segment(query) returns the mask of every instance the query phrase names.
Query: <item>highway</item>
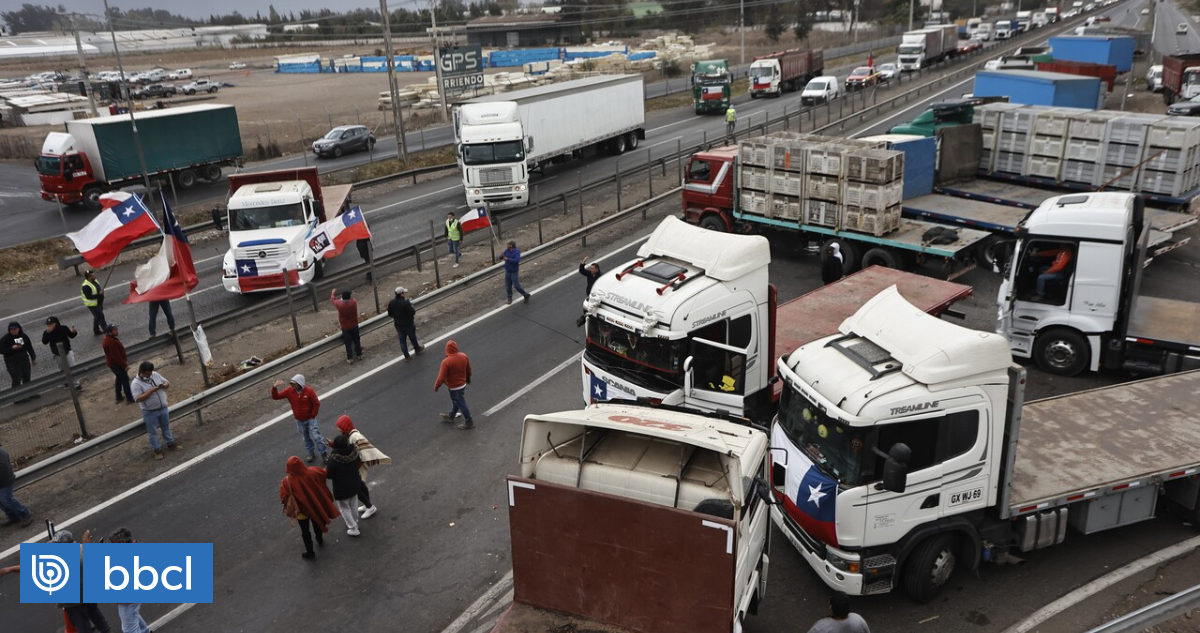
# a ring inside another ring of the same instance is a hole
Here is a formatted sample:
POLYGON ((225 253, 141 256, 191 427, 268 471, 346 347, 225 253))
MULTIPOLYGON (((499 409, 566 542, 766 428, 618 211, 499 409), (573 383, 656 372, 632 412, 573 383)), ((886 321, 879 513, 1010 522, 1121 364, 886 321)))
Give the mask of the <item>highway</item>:
POLYGON ((1152 15, 1155 21, 1153 38, 1156 51, 1161 54, 1190 53, 1200 52, 1200 34, 1197 30, 1198 25, 1191 15, 1183 11, 1175 2, 1168 0, 1161 0, 1149 3, 1152 8, 1152 15), (1180 24, 1188 25, 1187 32, 1183 34, 1177 33, 1177 29, 1180 24))

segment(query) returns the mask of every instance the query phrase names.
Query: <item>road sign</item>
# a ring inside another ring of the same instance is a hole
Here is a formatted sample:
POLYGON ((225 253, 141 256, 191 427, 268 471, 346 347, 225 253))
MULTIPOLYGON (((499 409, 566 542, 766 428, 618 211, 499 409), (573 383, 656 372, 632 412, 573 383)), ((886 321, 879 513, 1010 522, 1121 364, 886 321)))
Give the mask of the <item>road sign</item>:
POLYGON ((457 94, 474 89, 482 88, 484 84, 483 73, 483 54, 480 46, 456 46, 442 49, 439 55, 442 78, 441 87, 444 95, 457 94))

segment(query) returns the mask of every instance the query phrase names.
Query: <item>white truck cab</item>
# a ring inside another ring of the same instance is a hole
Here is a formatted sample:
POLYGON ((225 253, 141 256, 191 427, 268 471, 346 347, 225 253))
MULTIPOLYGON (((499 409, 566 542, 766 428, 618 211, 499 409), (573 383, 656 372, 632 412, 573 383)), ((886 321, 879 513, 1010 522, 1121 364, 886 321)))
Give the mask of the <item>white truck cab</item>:
POLYGON ((509 101, 462 104, 456 111, 455 122, 463 184, 466 191, 467 205, 472 208, 489 207, 496 210, 524 206, 528 199, 528 173, 525 162, 526 146, 525 134, 520 117, 517 103, 509 101))
POLYGON ((749 70, 750 84, 750 90, 753 97, 765 95, 781 95, 782 69, 778 58, 753 60, 749 70))
POLYGON ((290 273, 288 283, 294 286, 307 284, 319 274, 320 262, 314 260, 306 242, 313 230, 322 220, 322 213, 309 183, 303 180, 250 183, 237 187, 228 200, 229 249, 224 256, 222 282, 228 292, 241 293, 280 289, 284 287, 283 273, 285 266, 290 273))

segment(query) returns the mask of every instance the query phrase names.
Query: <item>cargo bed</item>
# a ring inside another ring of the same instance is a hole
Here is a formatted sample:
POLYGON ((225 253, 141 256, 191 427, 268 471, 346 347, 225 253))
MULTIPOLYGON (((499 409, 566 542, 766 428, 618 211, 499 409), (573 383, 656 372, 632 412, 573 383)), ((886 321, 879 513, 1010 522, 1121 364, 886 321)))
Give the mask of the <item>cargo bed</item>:
MULTIPOLYGON (((1200 303, 1145 296, 1139 296, 1136 300, 1126 332, 1126 340, 1130 342, 1143 341, 1170 348, 1195 349, 1200 348, 1200 303)), ((1197 400, 1200 401, 1200 391, 1196 391, 1197 400)))
POLYGON ((1022 408, 1008 507, 1011 516, 1113 494, 1161 480, 1195 474, 1200 465, 1200 401, 1200 370, 1168 375, 1031 402, 1022 408))
POLYGON ((953 242, 946 244, 931 244, 923 241, 923 235, 931 229, 943 225, 905 218, 901 219, 899 228, 882 236, 878 236, 851 231, 841 231, 830 227, 807 224, 802 224, 797 221, 771 218, 739 211, 735 211, 735 217, 739 220, 791 231, 797 230, 866 243, 861 247, 865 251, 871 244, 899 249, 922 254, 952 259, 977 246, 991 235, 988 232, 966 228, 957 228, 958 234, 953 242))
POLYGON ((903 212, 908 216, 932 221, 944 224, 952 224, 987 231, 1013 234, 1021 220, 1030 212, 1023 208, 975 199, 961 198, 949 195, 931 194, 902 201, 901 206, 903 212))

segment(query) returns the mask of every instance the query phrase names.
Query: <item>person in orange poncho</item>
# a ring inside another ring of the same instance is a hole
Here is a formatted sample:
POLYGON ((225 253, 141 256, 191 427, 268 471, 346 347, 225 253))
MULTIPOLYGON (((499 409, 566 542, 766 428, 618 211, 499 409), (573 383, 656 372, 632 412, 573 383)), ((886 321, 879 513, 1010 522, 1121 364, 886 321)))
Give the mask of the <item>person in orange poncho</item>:
POLYGON ((326 486, 326 471, 323 467, 307 467, 299 457, 290 456, 286 465, 287 474, 280 482, 279 495, 286 515, 298 522, 306 551, 301 556, 306 559, 315 559, 311 532, 315 534, 317 544, 323 547, 323 533, 327 532, 329 523, 341 515, 334 503, 332 495, 326 486))

